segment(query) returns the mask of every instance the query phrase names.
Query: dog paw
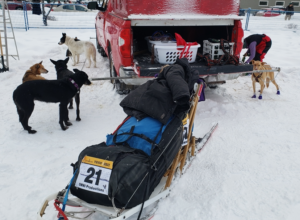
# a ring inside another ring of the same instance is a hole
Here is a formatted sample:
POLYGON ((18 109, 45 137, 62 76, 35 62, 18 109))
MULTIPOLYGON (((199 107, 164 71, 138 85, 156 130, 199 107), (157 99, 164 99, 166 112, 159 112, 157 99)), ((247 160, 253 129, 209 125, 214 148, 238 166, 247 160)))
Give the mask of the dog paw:
POLYGON ((76 121, 81 121, 81 118, 76 118, 76 121))
POLYGON ((262 99, 262 95, 258 95, 260 96, 257 98, 262 99))
POLYGON ((64 131, 68 129, 70 127, 64 126, 66 127, 62 127, 62 131, 63 129, 64 131))
POLYGON ((28 133, 30 134, 34 134, 38 131, 32 130, 28 130, 28 133))
POLYGON ((70 122, 66 121, 65 124, 67 126, 71 126, 73 124, 70 122))
POLYGON ((276 94, 279 95, 280 95, 280 91, 278 90, 276 94))
POLYGON ((256 98, 256 95, 254 95, 250 98, 256 98))

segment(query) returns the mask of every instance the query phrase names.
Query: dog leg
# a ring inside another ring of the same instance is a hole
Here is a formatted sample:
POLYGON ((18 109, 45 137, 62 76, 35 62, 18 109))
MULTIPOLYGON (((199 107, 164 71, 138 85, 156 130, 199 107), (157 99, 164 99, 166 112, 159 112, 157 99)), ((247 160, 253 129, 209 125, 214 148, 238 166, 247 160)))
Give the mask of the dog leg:
POLYGON ((262 95, 265 85, 264 86, 264 81, 260 79, 259 82, 261 86, 260 92, 259 99, 262 99, 262 95))
POLYGON ((278 84, 276 82, 274 76, 271 80, 271 81, 275 86, 277 90, 277 93, 275 94, 280 95, 280 92, 278 84))
POLYGON ((69 104, 69 109, 73 109, 73 98, 72 98, 69 104))
POLYGON ((252 75, 252 79, 253 91, 253 96, 250 98, 256 98, 256 94, 255 81, 254 77, 252 75))
POLYGON ((87 68, 90 68, 91 64, 91 59, 89 55, 87 56, 88 64, 87 68))
POLYGON ((64 130, 68 129, 68 126, 66 126, 65 127, 64 122, 67 121, 68 114, 67 116, 66 111, 68 112, 67 106, 68 104, 68 102, 64 103, 63 101, 63 103, 61 102, 59 106, 59 123, 63 131, 64 130))
POLYGON ((23 120, 24 116, 24 112, 20 109, 17 107, 17 111, 19 116, 19 122, 21 122, 23 120))
POLYGON ((24 130, 27 130, 29 134, 33 134, 37 132, 38 131, 32 130, 32 129, 29 125, 28 127, 28 122, 31 115, 34 109, 34 104, 33 102, 29 104, 25 111, 24 111, 20 109, 19 108, 18 112, 20 111, 24 112, 22 114, 23 116, 20 122, 21 122, 22 126, 23 126, 24 130))
POLYGON ((79 62, 79 59, 80 55, 79 54, 75 55, 77 56, 77 60, 76 64, 80 63, 79 62))
POLYGON ((66 108, 64 114, 65 115, 64 118, 65 118, 64 122, 66 126, 71 126, 72 124, 73 123, 69 122, 69 113, 68 108, 66 108))
POLYGON ((65 125, 68 126, 72 126, 72 124, 69 120, 68 112, 69 114, 68 109, 66 109, 64 114, 65 114, 66 119, 64 121, 65 125))
POLYGON ((80 97, 78 92, 75 97, 76 107, 76 115, 77 113, 76 121, 81 121, 80 114, 79 106, 80 102, 80 97))
POLYGON ((92 58, 94 62, 94 68, 96 68, 96 51, 95 51, 92 56, 92 58))
POLYGON ((71 51, 73 60, 73 64, 71 65, 75 66, 76 64, 76 55, 74 51, 71 51))

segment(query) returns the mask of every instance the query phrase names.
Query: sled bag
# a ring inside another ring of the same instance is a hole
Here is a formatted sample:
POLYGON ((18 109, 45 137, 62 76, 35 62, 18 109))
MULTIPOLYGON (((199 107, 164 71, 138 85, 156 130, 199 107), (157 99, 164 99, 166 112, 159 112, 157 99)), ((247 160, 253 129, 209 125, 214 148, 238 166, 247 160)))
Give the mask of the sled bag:
POLYGON ((107 206, 115 206, 119 208, 132 208, 142 203, 144 199, 147 200, 161 180, 166 171, 169 167, 181 147, 183 132, 181 118, 175 117, 167 126, 157 147, 153 150, 153 154, 149 156, 141 150, 137 149, 131 148, 125 143, 122 145, 115 145, 107 146, 104 142, 96 145, 90 146, 84 149, 80 154, 77 161, 74 166, 74 171, 78 170, 71 185, 71 193, 75 196, 89 203, 107 206))
POLYGON ((156 146, 153 144, 158 144, 167 125, 171 120, 170 118, 168 122, 165 126, 155 118, 147 117, 141 120, 137 120, 135 117, 131 117, 117 130, 118 131, 114 134, 107 135, 106 144, 109 145, 114 145, 118 143, 126 142, 131 148, 139 149, 143 151, 148 155, 151 156, 151 150, 156 146), (138 136, 130 135, 130 133, 138 134, 138 136), (152 141, 147 140, 148 138, 152 141))

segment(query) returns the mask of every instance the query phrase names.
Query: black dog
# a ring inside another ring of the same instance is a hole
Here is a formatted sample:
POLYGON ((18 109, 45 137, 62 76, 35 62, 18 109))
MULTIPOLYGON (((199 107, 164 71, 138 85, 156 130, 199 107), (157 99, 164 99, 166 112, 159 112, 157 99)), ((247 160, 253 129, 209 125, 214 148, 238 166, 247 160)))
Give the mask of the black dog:
MULTIPOLYGON (((55 61, 51 59, 50 60, 55 66, 57 77, 58 80, 70 76, 74 74, 72 71, 68 70, 67 66, 68 60, 69 62, 69 57, 64 60, 61 60, 55 61)), ((79 116, 79 109, 80 99, 79 94, 81 93, 77 93, 75 97, 75 99, 77 110, 77 116, 76 120, 79 121, 81 120, 79 116)), ((72 98, 69 105, 69 109, 73 109, 73 98, 72 98)))
POLYGON ((19 116, 19 120, 21 123, 24 129, 28 131, 28 133, 33 134, 37 132, 28 125, 28 120, 32 113, 34 108, 34 100, 42 101, 45 102, 60 103, 59 108, 59 123, 62 129, 63 130, 67 130, 68 126, 72 125, 68 120, 68 110, 67 106, 70 101, 79 91, 83 84, 88 85, 92 83, 88 80, 88 76, 85 72, 74 69, 75 74, 71 75, 67 78, 59 80, 39 80, 29 81, 24 83, 17 87, 13 94, 13 100, 16 105, 19 116))

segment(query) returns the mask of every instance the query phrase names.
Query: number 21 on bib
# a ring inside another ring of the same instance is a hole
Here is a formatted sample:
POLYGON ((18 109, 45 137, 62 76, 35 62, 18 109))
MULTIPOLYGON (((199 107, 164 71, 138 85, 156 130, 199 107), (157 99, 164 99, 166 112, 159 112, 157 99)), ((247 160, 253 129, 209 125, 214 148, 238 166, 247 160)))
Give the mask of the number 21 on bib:
POLYGON ((79 173, 76 181, 75 186, 79 188, 97 193, 108 195, 108 187, 113 165, 113 162, 93 157, 87 156, 85 156, 82 161, 79 169, 79 173))

